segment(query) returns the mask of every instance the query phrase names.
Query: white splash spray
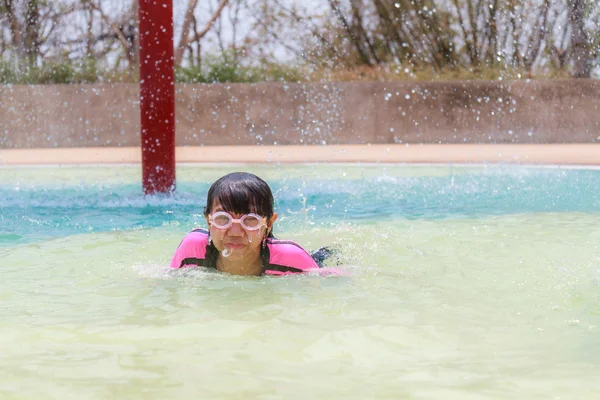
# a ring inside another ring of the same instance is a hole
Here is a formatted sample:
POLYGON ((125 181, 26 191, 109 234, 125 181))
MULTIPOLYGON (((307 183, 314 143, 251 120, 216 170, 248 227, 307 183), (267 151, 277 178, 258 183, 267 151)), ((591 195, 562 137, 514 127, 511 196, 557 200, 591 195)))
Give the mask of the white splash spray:
POLYGON ((232 249, 226 247, 226 248, 223 249, 221 253, 223 256, 224 257, 229 257, 232 253, 233 252, 232 249))

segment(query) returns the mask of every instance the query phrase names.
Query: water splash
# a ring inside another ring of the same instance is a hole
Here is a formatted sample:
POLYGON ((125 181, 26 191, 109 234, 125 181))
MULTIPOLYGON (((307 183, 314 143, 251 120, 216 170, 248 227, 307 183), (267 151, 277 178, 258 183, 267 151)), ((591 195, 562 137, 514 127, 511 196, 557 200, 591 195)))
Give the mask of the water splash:
MULTIPOLYGON (((386 166, 361 167, 337 166, 316 168, 311 166, 276 172, 261 170, 269 179, 280 215, 276 230, 310 230, 314 223, 333 227, 342 221, 362 224, 379 218, 414 219, 467 218, 536 212, 572 212, 597 213, 600 208, 600 195, 596 189, 600 171, 583 169, 493 166, 479 167, 438 167, 432 166, 413 168, 386 166), (330 173, 332 178, 323 178, 330 173)), ((198 203, 205 202, 210 181, 223 171, 217 168, 205 177, 197 178, 197 167, 184 170, 187 174, 178 184, 178 193, 171 197, 141 196, 140 186, 131 182, 128 168, 107 168, 85 169, 85 175, 62 169, 1 169, 0 177, 0 247, 84 233, 163 228, 182 233, 190 227, 204 227, 204 216, 199 212, 198 203), (80 182, 84 175, 91 176, 102 185, 80 182), (128 175, 124 181, 120 181, 122 175, 128 175)), ((257 232, 252 234, 252 241, 260 239, 257 232)))
POLYGON ((232 254, 233 251, 229 248, 226 247, 226 248, 222 250, 221 255, 222 253, 222 256, 227 258, 228 257, 232 254))

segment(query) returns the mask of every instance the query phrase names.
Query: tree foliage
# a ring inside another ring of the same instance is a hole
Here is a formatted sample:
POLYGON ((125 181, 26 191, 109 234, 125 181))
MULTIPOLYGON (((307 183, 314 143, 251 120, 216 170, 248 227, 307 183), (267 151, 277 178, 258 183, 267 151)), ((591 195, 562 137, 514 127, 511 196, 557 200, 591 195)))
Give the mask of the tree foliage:
MULTIPOLYGON (((465 76, 460 71, 470 71, 474 77, 485 71, 520 71, 524 77, 543 73, 569 74, 575 77, 589 77, 600 60, 600 4, 591 0, 313 0, 308 3, 285 0, 189 0, 175 3, 176 59, 178 81, 244 81, 322 78, 326 72, 384 70, 430 71, 440 77, 456 72, 457 76, 465 76)), ((122 81, 136 81, 138 68, 137 0, 0 0, 0 81, 20 83, 122 81)))

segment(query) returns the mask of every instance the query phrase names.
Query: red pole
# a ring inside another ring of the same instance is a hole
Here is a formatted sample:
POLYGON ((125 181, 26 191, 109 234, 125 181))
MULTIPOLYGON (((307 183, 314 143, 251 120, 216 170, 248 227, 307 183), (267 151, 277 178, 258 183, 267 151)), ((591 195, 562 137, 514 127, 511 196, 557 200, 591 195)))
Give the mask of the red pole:
POLYGON ((143 189, 145 194, 153 194, 159 192, 165 193, 174 191, 175 187, 175 92, 174 69, 173 20, 172 0, 139 0, 139 33, 140 55, 140 90, 141 136, 143 180, 143 189))

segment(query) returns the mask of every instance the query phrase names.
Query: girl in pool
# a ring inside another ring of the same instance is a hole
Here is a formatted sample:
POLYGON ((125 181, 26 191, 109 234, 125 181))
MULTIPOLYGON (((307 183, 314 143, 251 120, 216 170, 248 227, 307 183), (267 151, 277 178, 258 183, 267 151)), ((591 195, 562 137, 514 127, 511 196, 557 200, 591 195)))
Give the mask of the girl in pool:
POLYGON ((251 173, 236 172, 224 176, 213 183, 208 192, 207 204, 203 211, 209 229, 196 229, 185 236, 175 253, 170 264, 171 268, 193 267, 201 266, 236 275, 283 275, 306 272, 319 269, 321 263, 331 252, 324 247, 312 256, 298 244, 290 241, 276 240, 273 235, 273 225, 277 218, 273 208, 274 202, 271 190, 267 183, 251 173))

